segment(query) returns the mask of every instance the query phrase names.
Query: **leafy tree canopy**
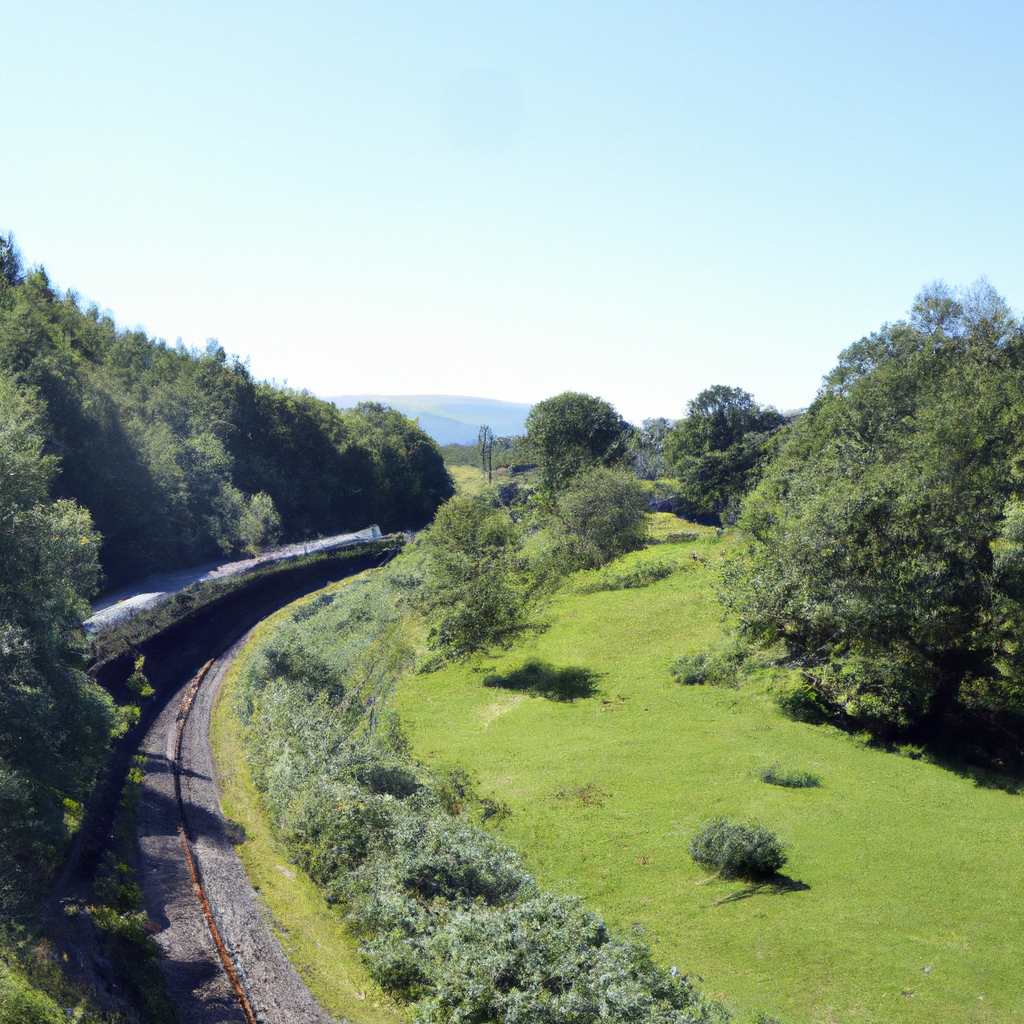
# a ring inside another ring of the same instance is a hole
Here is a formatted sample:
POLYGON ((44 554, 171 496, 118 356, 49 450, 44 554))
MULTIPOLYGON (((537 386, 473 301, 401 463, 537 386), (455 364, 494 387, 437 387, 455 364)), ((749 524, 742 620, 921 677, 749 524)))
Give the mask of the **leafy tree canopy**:
POLYGON ((647 515, 650 506, 645 488, 633 474, 625 470, 596 467, 579 474, 557 498, 555 516, 559 548, 573 569, 598 567, 629 551, 643 547, 647 537, 647 515))
POLYGON ((744 504, 740 524, 750 536, 750 551, 732 570, 727 593, 748 637, 763 642, 783 641, 806 666, 819 698, 836 711, 881 733, 919 723, 950 729, 966 719, 989 722, 993 734, 1019 747, 1024 696, 1024 459, 1024 337, 1019 321, 986 281, 960 293, 936 284, 917 297, 909 321, 888 325, 845 350, 807 414, 786 431, 778 456, 744 504))
POLYGON ((628 425, 609 403, 589 395, 573 392, 567 392, 535 404, 526 420, 527 441, 541 468, 543 487, 551 493, 566 486, 572 478, 582 471, 595 466, 610 466, 622 460, 627 454, 628 425))
POLYGON ((82 671, 81 615, 87 608, 81 597, 92 590, 98 575, 97 552, 99 541, 88 514, 71 500, 50 501, 48 492, 56 461, 43 453, 39 402, 0 376, 0 578, 0 855, 6 867, 0 887, 0 912, 7 910, 54 866, 65 836, 63 799, 83 800, 105 753, 115 720, 112 702, 82 671))
POLYGON ((25 274, 13 239, 0 237, 0 376, 38 398, 44 452, 59 459, 50 494, 86 507, 102 537, 101 562, 110 583, 224 554, 254 550, 271 543, 341 532, 377 522, 384 530, 422 527, 454 489, 436 444, 405 416, 379 405, 342 412, 311 395, 254 381, 245 364, 212 342, 199 352, 170 346, 139 331, 121 331, 95 307, 82 310, 74 293, 58 294, 40 268, 25 274))
POLYGON ((57 293, 42 269, 25 270, 12 237, 0 235, 0 861, 0 928, 16 902, 40 884, 59 859, 68 832, 64 814, 88 796, 115 730, 123 727, 108 696, 82 671, 88 657, 80 626, 104 570, 110 584, 222 554, 258 550, 273 543, 379 524, 385 530, 422 527, 454 489, 437 447, 413 422, 387 407, 370 405, 343 412, 311 395, 255 382, 244 364, 212 341, 202 352, 169 346, 138 331, 120 331, 94 307, 83 311, 74 293, 57 293))
POLYGON ((495 505, 483 496, 457 495, 440 508, 430 529, 425 533, 427 605, 433 610, 435 623, 431 631, 431 645, 444 656, 456 658, 498 647, 508 647, 528 626, 527 612, 531 580, 519 530, 506 509, 495 505))
POLYGON ((720 513, 736 505, 753 484, 766 455, 766 442, 786 421, 775 408, 760 406, 749 393, 738 388, 716 385, 703 391, 688 403, 686 416, 667 432, 664 442, 664 459, 680 478, 686 497, 696 512, 720 513))

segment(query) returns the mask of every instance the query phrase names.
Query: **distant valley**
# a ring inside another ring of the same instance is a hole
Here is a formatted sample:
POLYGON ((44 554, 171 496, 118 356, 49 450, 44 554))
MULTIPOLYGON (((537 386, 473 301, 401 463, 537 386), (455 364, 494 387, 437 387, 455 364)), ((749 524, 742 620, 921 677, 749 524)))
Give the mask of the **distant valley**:
POLYGON ((525 432, 525 419, 533 405, 526 403, 515 403, 477 397, 434 395, 412 395, 396 396, 374 395, 337 395, 324 398, 340 409, 353 407, 360 402, 373 401, 385 403, 409 417, 418 419, 420 428, 440 444, 468 444, 476 442, 480 425, 487 424, 498 437, 525 432))

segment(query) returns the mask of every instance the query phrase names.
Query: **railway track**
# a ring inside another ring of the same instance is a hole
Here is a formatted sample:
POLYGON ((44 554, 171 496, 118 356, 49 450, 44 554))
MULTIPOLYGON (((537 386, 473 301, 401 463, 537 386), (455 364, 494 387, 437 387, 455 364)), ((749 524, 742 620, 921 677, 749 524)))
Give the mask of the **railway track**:
POLYGON ((222 939, 198 872, 190 844, 188 820, 181 791, 181 774, 180 770, 182 733, 195 697, 213 663, 212 658, 203 667, 187 688, 178 713, 174 765, 175 794, 180 818, 179 826, 184 852, 195 891, 200 902, 210 935, 243 1014, 248 1024, 257 1024, 257 1019, 243 987, 233 961, 222 939))
POLYGON ((162 967, 182 1021, 199 1024, 333 1024, 288 961, 265 909, 250 885, 229 836, 228 823, 221 811, 208 736, 210 712, 225 674, 245 637, 219 657, 211 660, 177 692, 154 723, 139 746, 147 761, 138 818, 139 871, 146 909, 163 952, 162 967))

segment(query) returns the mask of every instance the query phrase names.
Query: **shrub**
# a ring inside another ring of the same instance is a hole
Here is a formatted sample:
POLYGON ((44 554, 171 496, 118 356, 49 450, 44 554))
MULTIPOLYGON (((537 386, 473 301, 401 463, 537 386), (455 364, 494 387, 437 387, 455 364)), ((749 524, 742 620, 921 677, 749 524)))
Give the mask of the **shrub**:
POLYGON ((690 842, 689 851, 694 861, 707 868, 717 870, 723 877, 755 879, 767 877, 777 872, 787 861, 785 846, 775 834, 762 826, 730 821, 725 817, 711 821, 702 827, 690 842))
POLYGON ((392 993, 408 1001, 414 1001, 429 991, 429 980, 423 970, 424 964, 421 952, 413 945, 409 943, 400 930, 377 935, 362 944, 362 956, 370 976, 384 991, 392 993))
POLYGON ((492 506, 483 496, 456 496, 441 507, 423 540, 426 572, 425 601, 434 616, 428 640, 430 647, 444 658, 460 658, 496 647, 506 648, 529 627, 530 582, 522 552, 522 534, 505 509, 492 506))
POLYGON ((500 905, 536 891, 536 886, 516 853, 495 840, 487 832, 444 816, 437 816, 424 826, 418 822, 403 839, 403 845, 390 867, 398 883, 413 897, 429 901, 440 897, 452 903, 472 903, 476 898, 490 905, 500 905))
POLYGON ((643 562, 630 566, 616 569, 610 566, 598 572, 584 574, 574 588, 580 593, 592 593, 646 587, 671 575, 676 571, 677 566, 663 562, 643 562))
POLYGON ((761 770, 759 777, 763 782, 773 785, 790 788, 815 788, 820 786, 820 779, 812 773, 801 771, 791 771, 782 769, 778 764, 761 770))
POLYGON ((719 652, 706 652, 693 655, 683 655, 670 667, 670 674, 682 685, 702 685, 706 683, 715 686, 733 687, 737 685, 738 665, 736 660, 719 652))
POLYGON ((454 817, 462 815, 466 810, 468 805, 474 802, 477 798, 473 781, 465 769, 457 765, 441 765, 434 768, 431 779, 434 796, 446 813, 454 817))
POLYGON ((599 567, 627 552, 641 548, 647 539, 648 525, 647 521, 648 499, 642 484, 628 471, 597 468, 581 473, 557 498, 556 515, 564 535, 562 539, 565 553, 571 563, 579 567, 599 567))
POLYGON ((699 654, 682 656, 670 667, 670 674, 680 683, 686 685, 705 684, 729 687, 737 687, 741 668, 746 676, 747 660, 751 654, 750 647, 736 636, 727 634, 712 648, 699 654))
POLYGON ((670 673, 675 680, 684 685, 703 685, 706 681, 708 659, 706 654, 701 653, 696 655, 686 655, 679 657, 670 669, 670 673))
POLYGON ((818 693, 804 682, 779 691, 776 695, 775 700, 781 711, 793 720, 813 724, 822 724, 834 716, 818 693))
POLYGON ((469 911, 455 914, 424 942, 434 990, 418 1007, 418 1024, 500 1020, 509 1024, 578 1024, 583 1021, 628 1022, 656 1022, 660 1024, 708 1024, 729 1019, 717 1007, 704 1001, 689 977, 664 971, 654 963, 648 947, 635 936, 615 938, 598 916, 587 912, 579 900, 548 892, 496 912, 469 911))

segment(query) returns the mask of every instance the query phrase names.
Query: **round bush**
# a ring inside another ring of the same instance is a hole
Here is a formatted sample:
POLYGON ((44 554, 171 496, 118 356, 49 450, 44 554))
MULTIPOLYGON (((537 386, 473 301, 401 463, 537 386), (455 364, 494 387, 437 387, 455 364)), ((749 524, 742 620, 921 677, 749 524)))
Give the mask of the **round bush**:
POLYGON ((702 685, 706 683, 714 686, 729 687, 736 687, 738 683, 737 678, 738 660, 731 651, 725 650, 680 656, 670 669, 670 673, 677 682, 684 685, 702 685))
POLYGON ((785 846, 775 834, 762 826, 730 821, 724 817, 710 822, 701 828, 691 841, 689 851, 694 861, 705 867, 719 871, 723 877, 754 879, 768 877, 776 872, 786 863, 785 846))
POLYGON ((774 765, 759 771, 759 779, 768 784, 790 788, 815 788, 820 786, 820 779, 815 775, 806 771, 786 770, 779 765, 774 765))

